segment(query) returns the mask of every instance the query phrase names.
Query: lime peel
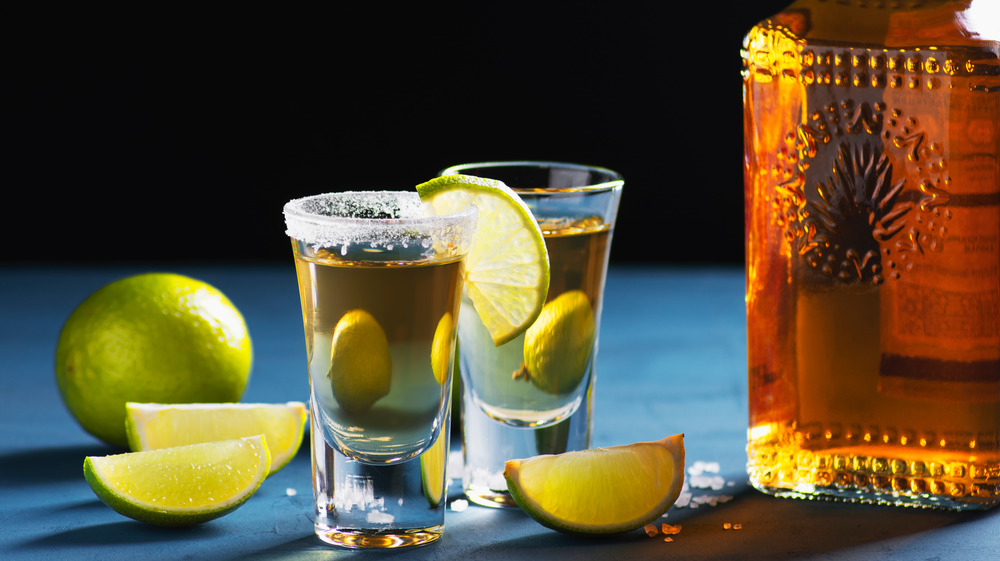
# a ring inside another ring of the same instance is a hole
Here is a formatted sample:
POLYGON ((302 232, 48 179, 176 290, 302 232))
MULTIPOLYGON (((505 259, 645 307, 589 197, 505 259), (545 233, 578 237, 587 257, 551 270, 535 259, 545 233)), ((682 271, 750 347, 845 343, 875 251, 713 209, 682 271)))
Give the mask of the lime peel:
POLYGON ((521 509, 544 526, 564 533, 594 535, 613 534, 637 529, 663 515, 676 501, 682 489, 684 477, 684 453, 683 434, 677 434, 658 441, 540 456, 506 462, 504 474, 510 494, 521 509))
POLYGON ((353 309, 342 315, 335 328, 331 350, 331 363, 328 373, 334 396, 341 408, 352 413, 361 413, 371 408, 374 403, 390 393, 392 378, 392 364, 388 340, 385 331, 370 312, 360 309, 353 309))
POLYGON ((588 296, 582 290, 572 290, 563 293, 545 305, 536 321, 527 329, 524 341, 524 361, 520 370, 513 372, 513 378, 529 381, 542 391, 552 394, 561 394, 575 390, 585 377, 590 362, 596 336, 596 326, 593 312, 588 296))
POLYGON ((122 448, 128 445, 125 427, 125 404, 130 401, 178 403, 239 401, 244 393, 252 367, 252 344, 244 318, 232 302, 218 289, 202 281, 174 273, 144 273, 123 278, 110 283, 89 295, 68 317, 60 333, 55 355, 55 374, 60 394, 67 408, 85 431, 108 443, 122 448))
POLYGON ((436 215, 458 212, 473 204, 479 211, 476 228, 465 262, 465 282, 467 293, 497 347, 508 342, 528 329, 541 312, 548 291, 550 271, 548 255, 542 233, 529 208, 517 194, 502 182, 485 178, 457 174, 438 177, 415 187, 420 197, 436 215))
POLYGON ((267 475, 270 463, 270 455, 263 434, 254 437, 99 457, 87 456, 83 468, 85 478, 96 495, 106 504, 124 516, 154 525, 172 527, 191 526, 217 518, 235 510, 256 492, 267 475))

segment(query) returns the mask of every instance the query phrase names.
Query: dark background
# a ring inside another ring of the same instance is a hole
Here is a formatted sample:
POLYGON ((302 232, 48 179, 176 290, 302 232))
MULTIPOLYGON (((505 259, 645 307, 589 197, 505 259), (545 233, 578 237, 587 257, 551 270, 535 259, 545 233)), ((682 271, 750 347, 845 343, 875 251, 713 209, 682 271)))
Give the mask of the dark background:
POLYGON ((454 163, 506 159, 551 159, 611 167, 626 177, 612 255, 614 262, 741 264, 743 258, 741 66, 741 38, 754 23, 784 7, 785 1, 727 3, 707 0, 701 3, 619 2, 556 4, 472 3, 444 11, 408 4, 401 7, 380 3, 315 10, 269 6, 222 11, 171 4, 98 13, 92 10, 5 15, 0 89, 0 182, 6 197, 2 262, 282 261, 290 257, 280 208, 287 199, 326 191, 365 188, 408 189, 454 163))

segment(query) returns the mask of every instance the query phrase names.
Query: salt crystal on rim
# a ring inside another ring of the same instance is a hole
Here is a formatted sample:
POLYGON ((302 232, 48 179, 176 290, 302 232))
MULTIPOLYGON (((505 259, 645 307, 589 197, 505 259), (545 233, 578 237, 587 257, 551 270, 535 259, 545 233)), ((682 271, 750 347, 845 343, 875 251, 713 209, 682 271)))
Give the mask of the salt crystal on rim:
POLYGON ((422 203, 417 192, 399 191, 358 191, 321 194, 292 200, 283 205, 287 236, 315 248, 337 249, 346 256, 348 246, 367 243, 371 248, 385 248, 419 246, 428 249, 435 244, 448 246, 448 240, 471 238, 477 212, 472 206, 454 214, 435 217, 422 203))

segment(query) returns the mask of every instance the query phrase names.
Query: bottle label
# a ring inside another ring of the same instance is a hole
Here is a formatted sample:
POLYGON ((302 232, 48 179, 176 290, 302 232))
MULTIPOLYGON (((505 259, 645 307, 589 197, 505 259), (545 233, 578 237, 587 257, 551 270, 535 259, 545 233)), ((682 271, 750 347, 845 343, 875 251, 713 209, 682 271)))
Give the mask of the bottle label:
POLYGON ((910 53, 904 66, 923 70, 918 79, 911 72, 903 83, 919 79, 919 87, 886 92, 886 102, 899 117, 887 138, 899 146, 907 146, 908 180, 918 187, 915 219, 884 252, 894 256, 893 282, 885 283, 881 305, 883 349, 878 391, 892 397, 931 401, 1000 402, 1000 140, 994 127, 1000 117, 1000 97, 974 91, 967 76, 928 71, 941 68, 947 52, 925 54, 910 53))

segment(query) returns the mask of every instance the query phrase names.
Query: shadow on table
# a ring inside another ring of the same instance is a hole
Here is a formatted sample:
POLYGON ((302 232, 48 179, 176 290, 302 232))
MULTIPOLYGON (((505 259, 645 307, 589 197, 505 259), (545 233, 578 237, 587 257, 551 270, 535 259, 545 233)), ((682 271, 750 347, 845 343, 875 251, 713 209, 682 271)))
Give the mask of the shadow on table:
POLYGON ((44 484, 83 478, 83 465, 85 457, 89 455, 95 456, 122 453, 126 451, 97 443, 93 445, 87 445, 52 448, 43 448, 9 453, 0 455, 0 472, 3 476, 0 480, 0 487, 17 487, 25 485, 44 484))
POLYGON ((661 533, 651 537, 641 530, 604 538, 584 538, 566 535, 541 528, 490 543, 474 544, 462 551, 462 557, 481 560, 543 558, 553 561, 586 558, 657 559, 671 558, 690 560, 747 559, 788 560, 828 556, 839 559, 871 559, 954 558, 956 535, 983 551, 994 551, 995 542, 981 541, 986 536, 981 527, 993 528, 1000 517, 1000 511, 966 513, 773 498, 747 487, 737 490, 732 501, 719 505, 672 509, 666 517, 655 522, 682 526, 678 535, 666 536, 661 533))
POLYGON ((209 538, 223 535, 228 531, 218 525, 204 524, 187 528, 165 528, 128 520, 123 521, 86 526, 48 535, 30 541, 23 545, 28 548, 76 548, 92 546, 163 543, 168 544, 172 542, 189 542, 194 539, 209 538))
POLYGON ((669 545, 674 547, 671 552, 685 559, 798 559, 826 554, 855 552, 863 557, 878 551, 878 558, 908 559, 917 552, 924 558, 950 558, 949 551, 956 532, 961 533, 974 543, 977 522, 996 519, 1000 511, 963 513, 940 510, 905 508, 833 502, 775 498, 748 488, 731 502, 719 506, 671 511, 668 523, 682 525, 682 530, 669 545), (738 523, 740 530, 732 529, 738 523))

